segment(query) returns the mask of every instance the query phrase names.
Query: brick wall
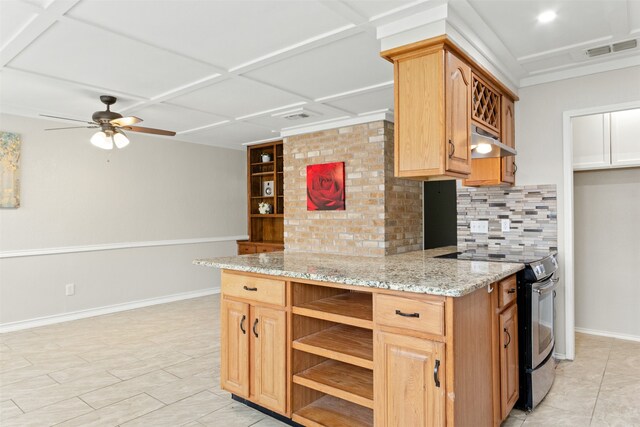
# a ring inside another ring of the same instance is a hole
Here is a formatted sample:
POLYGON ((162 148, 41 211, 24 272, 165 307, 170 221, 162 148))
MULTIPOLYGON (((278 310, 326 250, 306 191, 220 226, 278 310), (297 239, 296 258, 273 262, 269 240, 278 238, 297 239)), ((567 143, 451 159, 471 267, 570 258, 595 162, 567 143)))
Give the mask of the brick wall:
POLYGON ((286 138, 284 142, 284 179, 285 209, 284 234, 285 250, 293 252, 315 252, 372 256, 382 256, 422 249, 422 184, 418 182, 393 178, 393 123, 379 121, 370 123, 294 136, 286 138), (307 211, 306 198, 306 165, 345 161, 345 211, 307 211))

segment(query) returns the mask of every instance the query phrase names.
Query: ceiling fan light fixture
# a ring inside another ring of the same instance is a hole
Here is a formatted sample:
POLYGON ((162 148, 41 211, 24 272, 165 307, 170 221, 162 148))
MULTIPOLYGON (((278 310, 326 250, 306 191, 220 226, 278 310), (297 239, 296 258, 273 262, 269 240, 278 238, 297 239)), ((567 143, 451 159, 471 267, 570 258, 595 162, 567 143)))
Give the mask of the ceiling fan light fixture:
POLYGON ((119 131, 117 131, 112 135, 113 142, 118 149, 121 149, 127 146, 130 142, 127 136, 123 133, 119 131))
POLYGON ((108 137, 106 133, 102 131, 98 131, 92 136, 90 140, 91 144, 99 148, 107 150, 111 150, 113 147, 113 142, 110 137, 108 137))

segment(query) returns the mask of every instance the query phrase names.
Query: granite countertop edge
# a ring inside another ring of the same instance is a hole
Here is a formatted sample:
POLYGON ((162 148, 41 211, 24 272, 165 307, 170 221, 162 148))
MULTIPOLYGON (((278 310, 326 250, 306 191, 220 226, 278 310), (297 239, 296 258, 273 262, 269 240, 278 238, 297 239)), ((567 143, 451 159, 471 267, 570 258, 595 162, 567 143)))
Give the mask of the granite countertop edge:
MULTIPOLYGON (((276 268, 250 266, 216 261, 212 259, 195 259, 192 264, 235 271, 269 275, 296 279, 309 280, 370 288, 386 289, 396 291, 454 297, 461 297, 518 272, 524 268, 524 264, 518 263, 500 263, 509 267, 498 273, 490 274, 483 278, 468 284, 459 285, 454 288, 444 288, 440 286, 431 286, 427 284, 372 280, 363 278, 321 274, 317 273, 305 273, 276 268)), ((450 262, 471 262, 463 261, 451 260, 450 262)))

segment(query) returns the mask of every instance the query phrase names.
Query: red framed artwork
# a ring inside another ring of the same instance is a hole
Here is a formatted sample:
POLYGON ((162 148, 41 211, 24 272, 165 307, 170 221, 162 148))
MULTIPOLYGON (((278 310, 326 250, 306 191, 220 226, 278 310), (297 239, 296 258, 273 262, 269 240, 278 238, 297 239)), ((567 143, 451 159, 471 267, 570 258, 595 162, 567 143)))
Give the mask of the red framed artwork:
POLYGON ((319 164, 307 166, 307 211, 328 210, 345 210, 344 167, 344 162, 335 162, 333 163, 319 164))

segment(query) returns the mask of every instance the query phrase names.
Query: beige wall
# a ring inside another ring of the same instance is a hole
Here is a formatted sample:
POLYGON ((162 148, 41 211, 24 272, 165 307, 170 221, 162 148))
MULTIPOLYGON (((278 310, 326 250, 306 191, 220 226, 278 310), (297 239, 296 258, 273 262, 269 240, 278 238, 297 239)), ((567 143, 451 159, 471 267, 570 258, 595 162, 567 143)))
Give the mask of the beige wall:
MULTIPOLYGON (((1 115, 0 129, 21 134, 23 143, 21 161, 21 208, 0 210, 0 253, 14 251, 78 246, 246 235, 246 187, 244 151, 223 149, 136 134, 129 135, 132 143, 123 150, 104 151, 91 146, 88 141, 92 131, 84 129, 44 132, 44 128, 62 126, 60 122, 1 115)), ((196 257, 236 254, 234 242, 213 243, 115 250, 96 252, 0 259, 0 324, 17 321, 215 287, 219 279, 213 270, 192 266, 189 261, 196 257), (64 296, 65 283, 76 283, 76 296, 64 296)))
POLYGON ((284 140, 284 164, 285 206, 284 237, 286 251, 322 252, 368 256, 381 256, 422 249, 422 184, 418 182, 393 178, 393 123, 378 121, 368 123, 289 137, 284 140), (345 162, 345 211, 307 211, 306 166, 331 162, 345 162))
MULTIPOLYGON (((564 111, 636 101, 640 99, 640 66, 623 69, 523 88, 519 92, 520 100, 516 105, 516 143, 518 152, 517 161, 518 166, 517 185, 556 184, 558 191, 558 227, 561 281, 563 275, 564 227, 563 229, 564 213, 563 207, 564 199, 563 173, 562 116, 564 111)), ((556 351, 562 354, 565 350, 564 287, 562 280, 557 303, 558 313, 557 317, 558 325, 556 329, 558 341, 556 351)))
POLYGON ((574 174, 575 292, 576 327, 603 332, 640 337, 640 281, 637 276, 640 260, 640 168, 631 168, 600 171, 578 172, 574 174))

